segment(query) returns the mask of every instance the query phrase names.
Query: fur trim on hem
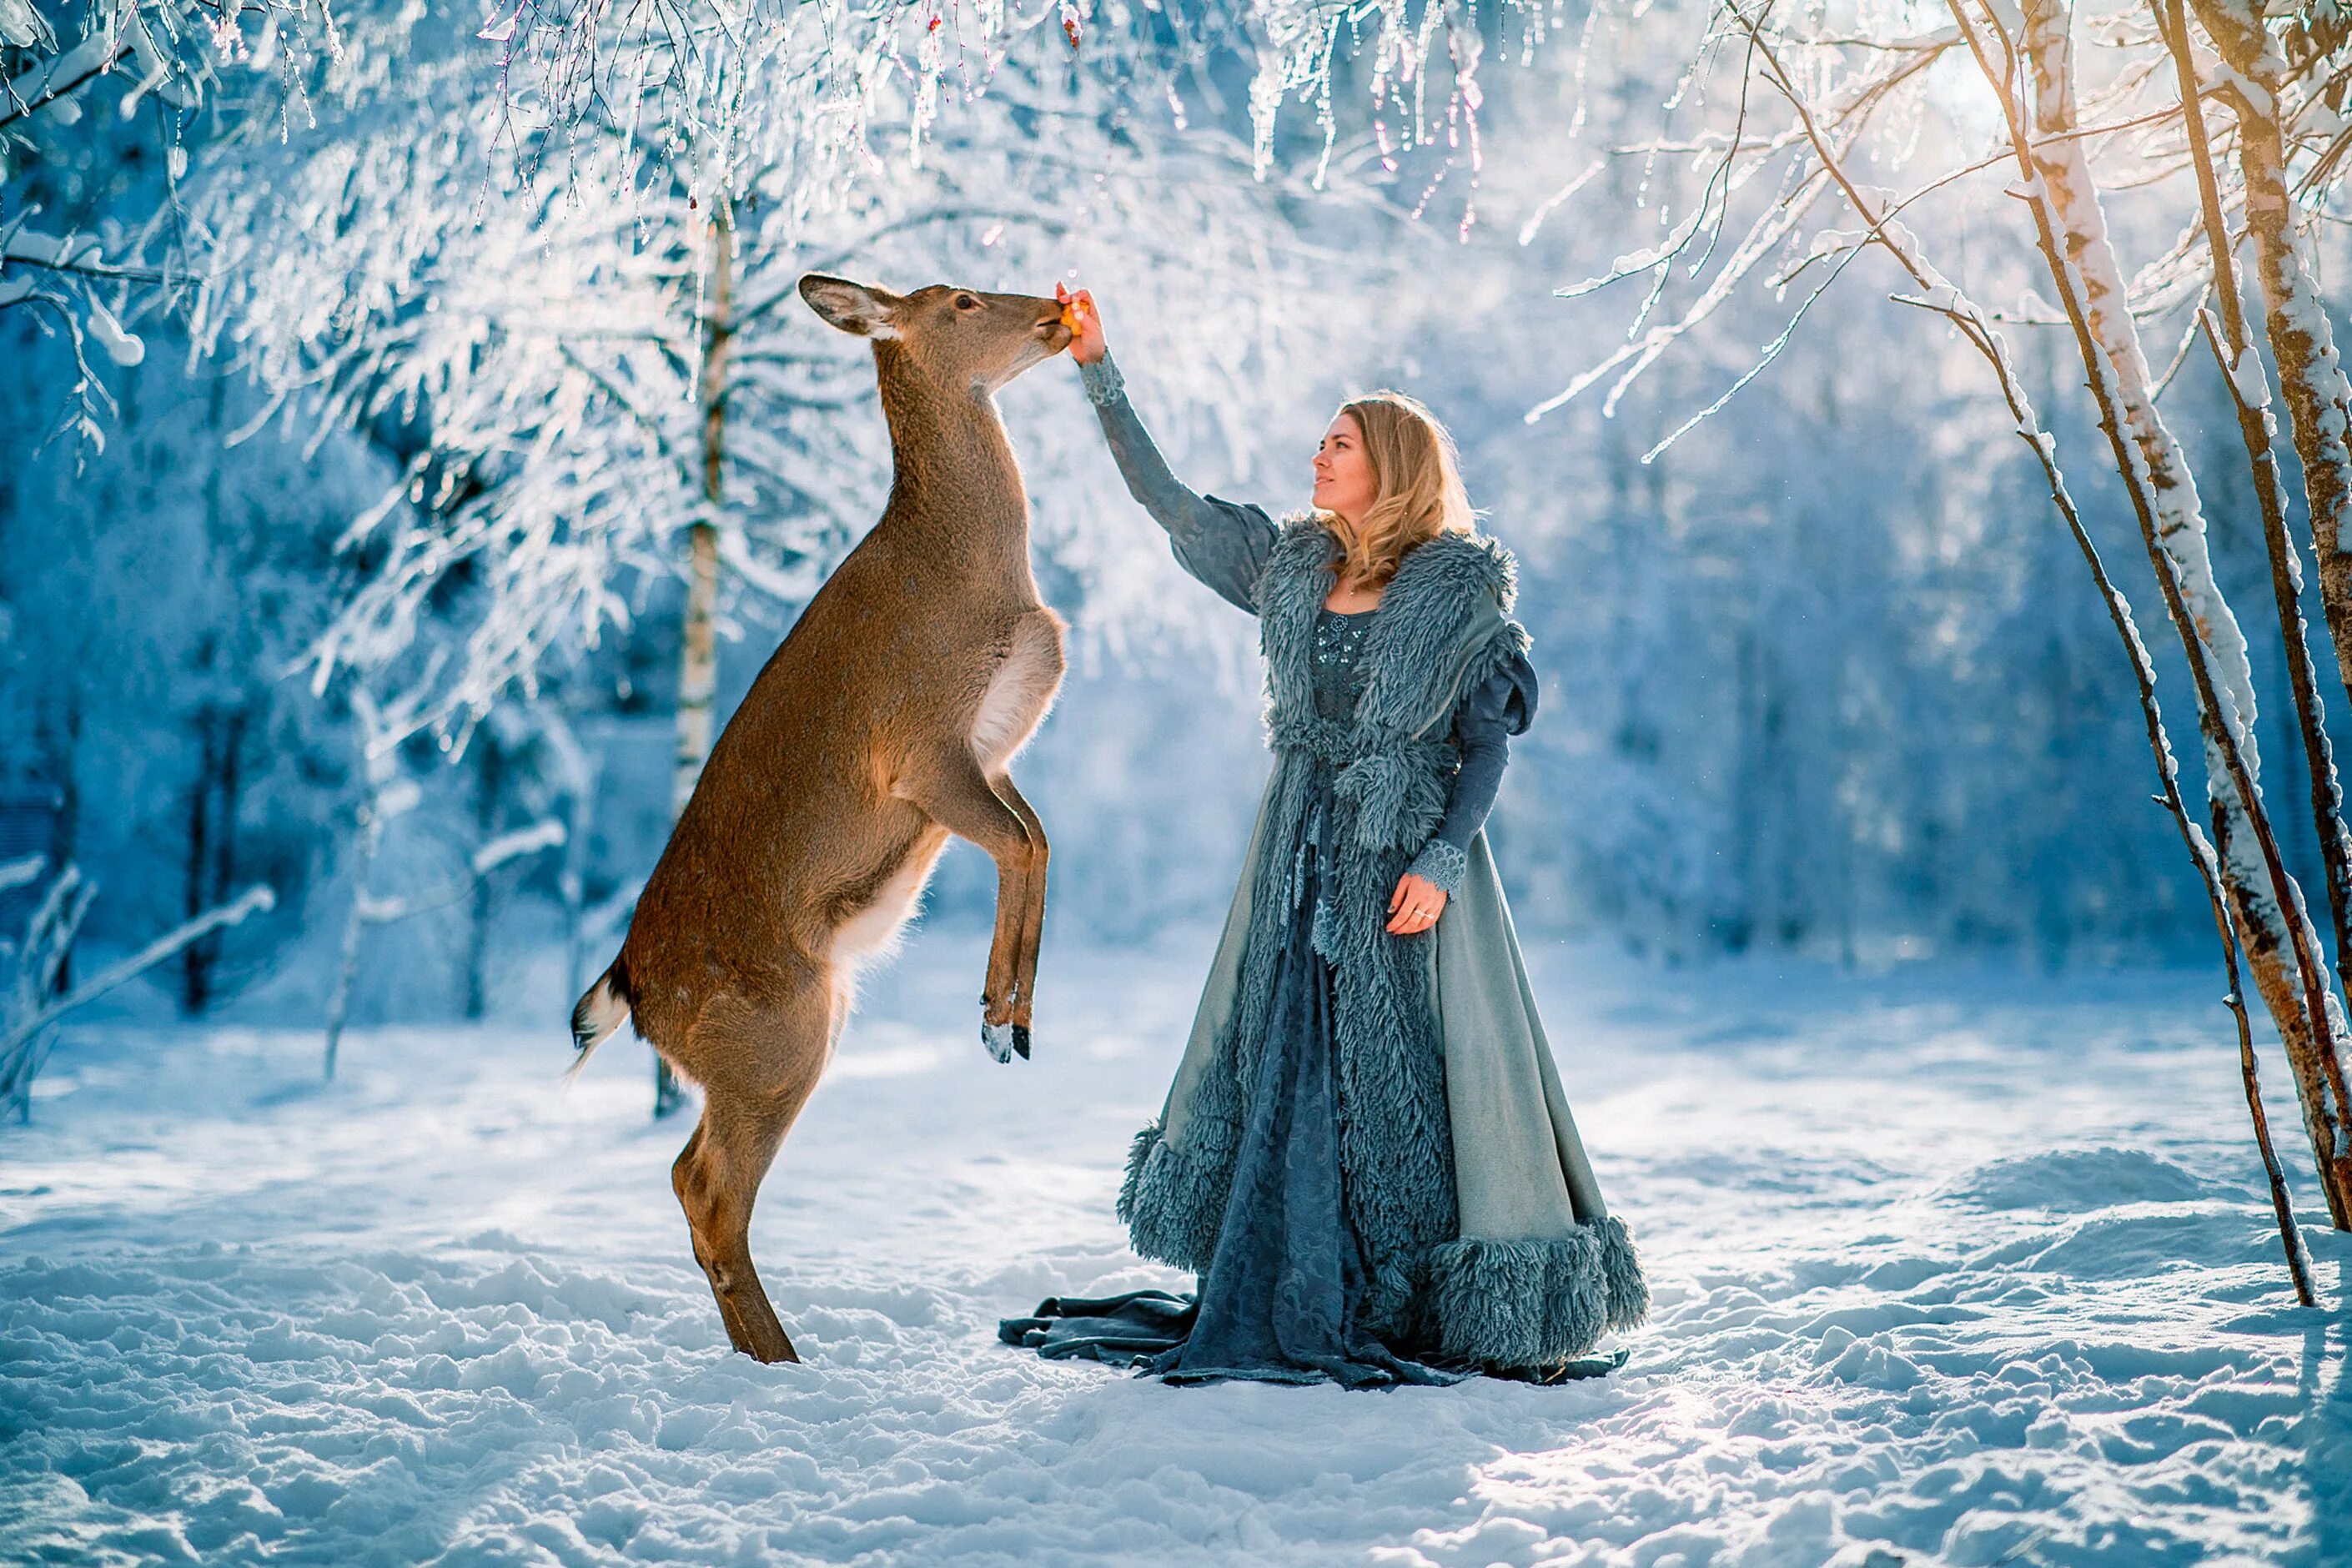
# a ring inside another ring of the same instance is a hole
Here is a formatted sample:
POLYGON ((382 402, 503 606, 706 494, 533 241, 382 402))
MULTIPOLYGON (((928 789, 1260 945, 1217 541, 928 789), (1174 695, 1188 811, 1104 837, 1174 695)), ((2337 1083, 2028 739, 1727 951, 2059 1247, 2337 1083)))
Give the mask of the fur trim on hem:
POLYGON ((1230 1151, 1222 1161, 1163 1142, 1161 1124, 1156 1121, 1139 1131, 1132 1144, 1115 1212, 1129 1226, 1131 1245, 1138 1255, 1198 1273, 1206 1272, 1219 1236, 1229 1194, 1233 1163, 1230 1151))
POLYGON ((1507 1366, 1537 1366, 1584 1353, 1608 1331, 1633 1327, 1647 1318, 1648 1291, 1629 1232, 1622 1220, 1611 1215, 1591 1223, 1577 1237, 1558 1240, 1460 1239, 1434 1248, 1432 1259, 1433 1306, 1440 1349, 1449 1356, 1507 1366))

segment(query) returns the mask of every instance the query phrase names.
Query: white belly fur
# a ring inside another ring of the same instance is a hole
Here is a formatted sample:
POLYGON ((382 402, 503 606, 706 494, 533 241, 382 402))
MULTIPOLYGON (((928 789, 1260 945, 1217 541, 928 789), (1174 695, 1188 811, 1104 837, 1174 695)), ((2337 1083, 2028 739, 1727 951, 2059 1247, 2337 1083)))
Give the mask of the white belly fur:
POLYGON ((895 952, 907 920, 913 914, 945 843, 925 853, 919 849, 883 884, 873 901, 843 921, 835 931, 830 957, 837 968, 853 969, 866 966, 895 952))
MULTIPOLYGON (((1021 620, 1008 652, 992 675, 975 712, 971 740, 972 752, 991 774, 1000 771, 1031 737, 1051 707, 1065 671, 1061 620, 1051 609, 1043 609, 1021 620)), ((944 847, 944 840, 927 853, 917 851, 879 889, 874 900, 835 928, 830 952, 835 981, 830 1035, 835 1040, 855 1005, 857 973, 894 952, 944 847)))
POLYGON ((971 739, 972 753, 991 774, 1001 770, 1032 736, 1052 705, 1065 671, 1061 622, 1052 610, 1043 609, 1022 618, 1009 650, 991 679, 975 712, 971 739))
POLYGON ((914 912, 945 844, 943 840, 927 851, 918 848, 879 890, 874 900, 835 928, 829 956, 832 962, 832 993, 828 1033, 828 1049, 837 1039, 855 1006, 860 972, 896 952, 907 921, 914 912))

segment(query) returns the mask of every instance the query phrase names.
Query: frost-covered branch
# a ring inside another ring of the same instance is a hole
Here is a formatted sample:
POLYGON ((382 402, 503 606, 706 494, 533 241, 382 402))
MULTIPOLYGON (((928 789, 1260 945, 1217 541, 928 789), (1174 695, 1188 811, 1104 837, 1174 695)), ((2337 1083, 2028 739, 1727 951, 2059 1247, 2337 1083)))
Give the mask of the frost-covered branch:
MULTIPOLYGON (((1641 324, 1665 283, 1672 263, 1695 245, 1712 254, 1716 230, 1729 216, 1729 197, 1806 142, 1806 132, 1792 125, 1754 144, 1737 132, 1706 178, 1706 190, 1721 187, 1725 195, 1711 205, 1705 195, 1676 232, 1656 247, 1622 258, 1608 273, 1558 290, 1562 297, 1574 298, 1645 272, 1655 279, 1627 344, 1575 376, 1561 391, 1530 408, 1524 417, 1533 423, 1605 379, 1611 382, 1601 410, 1612 415, 1633 383, 1672 348, 1715 316, 1758 268, 1805 230, 1813 205, 1830 186, 1817 164, 1793 176, 1796 185, 1762 207, 1713 279, 1672 321, 1643 331, 1641 324)), ((1957 31, 1927 37, 1845 85, 1815 122, 1840 156, 1867 135, 1874 114, 1918 79, 1958 37, 1957 31)), ((1727 403, 1784 348, 1815 294, 1809 297, 1731 387, 1646 453, 1644 461, 1727 403)), ((1759 17, 1729 5, 1722 12, 1742 34, 1751 59, 1773 54, 1772 39, 1759 17)))
POLYGON ((0 85, 0 130, 95 81, 131 52, 132 45, 128 31, 101 30, 91 34, 73 47, 34 65, 0 85))
POLYGON ((2326 300, 2317 287, 2298 224, 2298 206, 2289 189, 2287 134, 2282 121, 2286 66, 2258 10, 2237 0, 2196 0, 2195 11, 2225 63, 2221 92, 2237 121, 2237 163, 2243 192, 2246 233, 2252 245, 2264 304, 2263 320, 2301 467, 2315 542, 2321 598, 2342 679, 2352 692, 2352 558, 2344 549, 2352 538, 2352 392, 2336 348, 2326 300))
POLYGON ((62 1016, 168 959, 183 948, 215 931, 240 923, 248 916, 275 908, 275 890, 258 883, 235 900, 194 918, 48 1002, 26 1016, 12 1018, 5 1034, 0 1034, 0 1058, 5 1058, 41 1030, 62 1016))
POLYGON ((357 907, 358 918, 367 925, 392 924, 457 903, 472 895, 478 883, 501 867, 516 859, 564 845, 568 829, 562 821, 551 818, 504 835, 481 847, 468 861, 469 876, 427 892, 393 897, 361 894, 357 907))
MULTIPOLYGON (((64 865, 33 915, 16 955, 15 981, 8 1005, 0 1017, 0 1110, 14 1107, 21 1118, 28 1113, 30 1087, 45 1059, 48 1032, 63 1016, 167 960, 194 942, 275 906, 275 893, 268 885, 256 885, 232 901, 205 911, 69 989, 62 984, 66 963, 97 890, 75 865, 64 865)), ((42 860, 38 857, 0 866, 0 887, 21 885, 37 876, 42 860)))

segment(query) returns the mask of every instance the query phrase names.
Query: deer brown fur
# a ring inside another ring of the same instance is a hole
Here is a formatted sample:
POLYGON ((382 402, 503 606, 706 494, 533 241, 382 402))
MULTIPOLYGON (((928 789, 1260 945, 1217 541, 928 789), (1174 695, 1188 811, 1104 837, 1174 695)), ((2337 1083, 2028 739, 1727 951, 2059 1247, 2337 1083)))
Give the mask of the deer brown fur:
POLYGON ((1064 673, 1063 621, 1041 601, 1028 555, 1027 496, 992 394, 1071 341, 1055 300, 933 286, 905 296, 814 273, 800 280, 803 300, 835 328, 870 338, 894 454, 894 484, 883 517, 813 597, 720 735, 639 900, 618 958, 580 1001, 572 1023, 581 1060, 625 1020, 705 1096, 701 1118, 673 1169, 673 1183, 733 1346, 764 1362, 798 1360, 751 1264, 747 1230, 759 1184, 823 1070, 851 1005, 856 967, 890 947, 952 832, 982 847, 1000 871, 995 925, 982 997, 982 1042, 1000 1061, 1028 1055, 1048 851, 1043 826, 1006 769, 1048 710, 1064 673))

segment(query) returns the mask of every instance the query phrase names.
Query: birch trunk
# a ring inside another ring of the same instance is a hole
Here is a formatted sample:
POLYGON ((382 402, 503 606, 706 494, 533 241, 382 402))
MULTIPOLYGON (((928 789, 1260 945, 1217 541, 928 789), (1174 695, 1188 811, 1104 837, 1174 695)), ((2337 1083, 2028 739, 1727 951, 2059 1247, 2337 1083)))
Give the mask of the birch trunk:
POLYGON ((328 1003, 321 1076, 331 1082, 336 1071, 341 1036, 347 1025, 372 905, 369 886, 388 821, 414 805, 414 790, 402 788, 393 730, 372 694, 362 686, 350 693, 351 714, 362 787, 353 816, 352 902, 341 939, 336 976, 328 1003))
MULTIPOLYGON (((2245 639, 2214 577, 2193 475, 2155 405, 2148 371, 2076 124, 2071 46, 2071 12, 2063 0, 2029 0, 2023 14, 2023 52, 2032 86, 2028 159, 2037 190, 2028 190, 2056 288, 2074 323, 2092 386, 2198 687, 2217 853, 2248 967, 2287 1048, 2330 1217, 2339 1228, 2352 1228, 2352 1156, 2341 1140, 2340 1010, 2319 973, 2319 941, 2305 914, 2302 894, 2280 860, 2260 795, 2252 679, 2245 639)), ((2018 132, 2011 80, 1981 43, 1981 26, 1958 4, 1954 7, 2018 132)))
POLYGON ((690 560, 684 624, 683 658, 678 710, 678 743, 672 799, 673 822, 682 813, 693 791, 711 746, 716 691, 715 613, 718 593, 719 551, 717 516, 722 497, 726 374, 731 330, 729 321, 732 287, 732 231, 716 216, 709 226, 712 268, 699 385, 702 423, 702 487, 706 510, 689 528, 690 560))
MULTIPOLYGON (((705 511, 689 528, 690 553, 678 711, 678 742, 672 800, 672 823, 684 812, 712 745, 717 683, 715 619, 719 581, 718 515, 721 504, 728 363, 733 329, 731 319, 734 234, 723 203, 715 209, 709 229, 712 260, 710 291, 705 322, 703 363, 698 379, 702 416, 702 479, 705 511)), ((680 1104, 679 1086, 666 1061, 656 1056, 655 1116, 670 1114, 680 1104)))
POLYGON ((336 978, 329 999, 322 1063, 322 1078, 331 1082, 335 1077, 341 1036, 347 1024, 361 957, 370 900, 368 888, 382 833, 377 792, 372 787, 363 797, 357 815, 352 876, 352 900, 340 943, 336 978))
MULTIPOLYGON (((2308 772, 2311 812, 2325 866, 2337 978, 2352 996, 2352 837, 2344 822, 2343 797, 2325 723, 2325 710, 2301 606, 2301 555, 2287 526, 2267 381, 2250 339, 2249 323, 2205 121, 2183 0, 2156 0, 2153 8, 2174 64, 2220 316, 2219 335, 2211 314, 2200 316, 2204 334, 2221 367, 2246 451, 2269 560, 2288 677, 2308 772)), ((2339 1119, 2338 1139, 2352 1133, 2343 1123, 2347 1110, 2340 1058, 2329 1079, 2339 1119)), ((2352 1200, 2352 1174, 2338 1168, 2337 1194, 2352 1200)), ((2250 1054, 2245 1064, 2251 1091, 2252 1065, 2250 1054)), ((2328 331, 2323 312, 2319 331, 2328 331)))
MULTIPOLYGON (((478 875, 472 883, 463 982, 463 1016, 469 1020, 481 1018, 486 1011, 486 972, 489 935, 497 907, 496 888, 489 875, 478 875)), ((480 736, 476 801, 478 847, 493 843, 493 829, 504 795, 505 753, 492 734, 480 736)))
POLYGON ((587 958, 585 919, 585 894, 589 850, 595 803, 596 773, 583 766, 576 779, 569 806, 565 859, 560 879, 566 959, 566 996, 577 996, 588 983, 583 970, 587 958))
POLYGON ((2193 0, 2196 14, 2228 67, 2221 90, 2239 122, 2238 159, 2244 192, 2246 225, 2264 299, 2264 322, 2303 470, 2318 561, 2321 597, 2342 678, 2352 691, 2352 558, 2341 547, 2347 522, 2352 521, 2352 447, 2347 447, 2347 428, 2352 426, 2352 392, 2332 339, 2326 304, 2305 260, 2288 181, 2282 105, 2285 63, 2263 26, 2260 9, 2241 0, 2193 0))

